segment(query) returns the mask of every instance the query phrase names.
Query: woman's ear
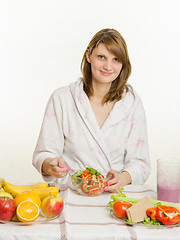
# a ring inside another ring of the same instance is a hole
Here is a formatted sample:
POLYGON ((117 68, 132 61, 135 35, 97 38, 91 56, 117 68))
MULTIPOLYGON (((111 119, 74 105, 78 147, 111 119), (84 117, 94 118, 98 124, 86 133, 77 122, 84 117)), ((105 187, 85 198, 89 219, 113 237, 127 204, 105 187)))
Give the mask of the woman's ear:
POLYGON ((88 48, 86 51, 86 59, 89 64, 90 62, 90 52, 88 48))

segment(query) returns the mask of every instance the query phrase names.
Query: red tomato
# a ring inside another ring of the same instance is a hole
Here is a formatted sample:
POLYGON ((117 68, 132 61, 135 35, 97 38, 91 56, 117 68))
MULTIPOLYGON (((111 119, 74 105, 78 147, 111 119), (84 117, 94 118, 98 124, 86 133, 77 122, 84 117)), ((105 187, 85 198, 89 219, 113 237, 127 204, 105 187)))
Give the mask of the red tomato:
POLYGON ((125 218, 127 216, 126 213, 126 209, 127 209, 132 206, 132 204, 128 202, 124 201, 116 201, 113 206, 113 211, 116 217, 121 218, 125 218))

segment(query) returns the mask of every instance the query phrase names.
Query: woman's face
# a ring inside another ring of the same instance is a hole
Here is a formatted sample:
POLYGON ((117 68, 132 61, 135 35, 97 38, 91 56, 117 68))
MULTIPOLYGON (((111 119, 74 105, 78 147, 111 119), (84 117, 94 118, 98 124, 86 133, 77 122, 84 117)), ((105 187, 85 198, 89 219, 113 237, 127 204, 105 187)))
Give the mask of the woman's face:
POLYGON ((108 49, 105 44, 101 43, 93 51, 91 55, 87 49, 86 57, 87 61, 91 64, 92 77, 92 81, 98 83, 111 84, 118 76, 119 75, 122 68, 122 64, 108 49))

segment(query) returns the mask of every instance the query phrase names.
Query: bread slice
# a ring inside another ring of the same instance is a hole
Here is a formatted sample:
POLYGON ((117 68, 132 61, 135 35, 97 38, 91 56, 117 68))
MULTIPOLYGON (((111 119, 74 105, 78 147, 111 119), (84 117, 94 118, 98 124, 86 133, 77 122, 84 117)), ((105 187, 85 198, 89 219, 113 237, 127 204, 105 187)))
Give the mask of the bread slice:
POLYGON ((155 206, 153 205, 148 197, 146 197, 140 200, 135 204, 126 210, 127 216, 130 222, 139 222, 143 221, 145 217, 147 217, 146 211, 149 207, 150 208, 155 206))

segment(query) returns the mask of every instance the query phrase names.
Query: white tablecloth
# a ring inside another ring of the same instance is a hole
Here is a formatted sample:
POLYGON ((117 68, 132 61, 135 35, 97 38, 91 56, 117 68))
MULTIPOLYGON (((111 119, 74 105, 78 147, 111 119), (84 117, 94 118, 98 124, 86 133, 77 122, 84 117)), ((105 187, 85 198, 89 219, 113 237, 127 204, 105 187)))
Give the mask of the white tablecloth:
MULTIPOLYGON (((47 223, 39 224, 34 224, 25 226, 21 225, 4 224, 0 223, 0 240, 58 240, 85 240, 83 239, 92 240, 121 240, 119 239, 127 240, 131 239, 136 240, 150 240, 155 239, 159 240, 174 239, 180 240, 180 227, 162 228, 141 226, 137 225, 131 226, 120 220, 115 219, 109 214, 109 210, 107 204, 110 200, 111 193, 106 192, 97 197, 86 197, 78 195, 77 193, 69 188, 61 191, 60 196, 64 202, 64 209, 62 214, 59 218, 47 223)), ((127 197, 131 197, 142 198, 146 196, 153 199, 156 199, 156 191, 149 186, 135 186, 125 186, 124 192, 127 197)))

